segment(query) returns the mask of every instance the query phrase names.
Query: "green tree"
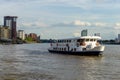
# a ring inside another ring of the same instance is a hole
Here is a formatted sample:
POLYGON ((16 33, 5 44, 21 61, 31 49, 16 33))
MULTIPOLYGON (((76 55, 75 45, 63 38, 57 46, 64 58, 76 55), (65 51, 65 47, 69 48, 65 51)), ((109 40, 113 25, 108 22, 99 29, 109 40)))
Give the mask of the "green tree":
POLYGON ((30 37, 28 37, 24 40, 29 41, 30 41, 30 42, 34 40, 30 37))

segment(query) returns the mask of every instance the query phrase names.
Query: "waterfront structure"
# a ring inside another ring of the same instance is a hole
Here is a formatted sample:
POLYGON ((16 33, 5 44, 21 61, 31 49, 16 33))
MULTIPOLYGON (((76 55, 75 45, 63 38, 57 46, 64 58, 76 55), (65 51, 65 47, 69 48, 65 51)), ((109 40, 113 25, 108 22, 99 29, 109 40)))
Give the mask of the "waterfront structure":
POLYGON ((0 25, 0 43, 11 43, 12 40, 10 38, 10 29, 7 28, 9 27, 5 27, 2 25, 0 25))
POLYGON ((37 37, 37 42, 40 43, 40 36, 37 37))
POLYGON ((10 39, 10 34, 11 36, 10 31, 10 29, 6 26, 1 26, 0 29, 0 39, 7 39, 5 40, 10 39))
POLYGON ((26 38, 30 35, 27 34, 25 34, 25 38, 26 38))
POLYGON ((10 34, 11 34, 10 38, 14 40, 16 40, 17 34, 16 29, 17 23, 16 19, 17 21, 17 16, 4 16, 4 26, 9 28, 11 30, 10 34))
POLYGON ((118 42, 120 42, 120 34, 118 34, 118 42))
POLYGON ((30 37, 35 41, 37 40, 37 34, 33 33, 30 33, 29 36, 30 37))
POLYGON ((98 36, 83 36, 81 37, 72 38, 66 39, 59 39, 52 43, 51 44, 49 49, 48 50, 49 52, 56 53, 70 54, 77 55, 100 55, 104 50, 105 46, 102 45, 97 41, 102 38, 98 36))
POLYGON ((86 30, 82 30, 81 32, 81 36, 87 36, 88 34, 87 28, 86 30))
POLYGON ((18 30, 17 37, 18 37, 23 40, 25 40, 25 34, 24 30, 18 30))
POLYGON ((118 34, 118 38, 115 39, 115 41, 116 43, 120 43, 120 34, 118 34))

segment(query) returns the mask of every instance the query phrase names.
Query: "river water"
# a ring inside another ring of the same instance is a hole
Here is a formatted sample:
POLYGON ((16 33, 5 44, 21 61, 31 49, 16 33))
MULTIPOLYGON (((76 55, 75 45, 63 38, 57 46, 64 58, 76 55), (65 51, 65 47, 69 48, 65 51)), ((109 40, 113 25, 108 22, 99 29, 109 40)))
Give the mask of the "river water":
POLYGON ((106 48, 104 52, 103 51, 103 56, 98 57, 96 56, 82 56, 70 55, 56 54, 52 54, 47 51, 47 49, 49 46, 49 44, 23 44, 19 45, 0 45, 0 80, 120 80, 120 45, 106 45, 106 48))

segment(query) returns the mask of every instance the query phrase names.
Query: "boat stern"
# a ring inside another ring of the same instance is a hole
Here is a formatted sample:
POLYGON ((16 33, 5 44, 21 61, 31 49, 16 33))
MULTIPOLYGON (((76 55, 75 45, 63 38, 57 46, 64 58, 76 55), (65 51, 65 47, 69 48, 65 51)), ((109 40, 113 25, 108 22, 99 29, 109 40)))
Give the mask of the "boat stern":
POLYGON ((104 45, 100 45, 100 46, 95 47, 92 49, 90 50, 95 51, 99 51, 103 52, 105 48, 105 46, 104 45))

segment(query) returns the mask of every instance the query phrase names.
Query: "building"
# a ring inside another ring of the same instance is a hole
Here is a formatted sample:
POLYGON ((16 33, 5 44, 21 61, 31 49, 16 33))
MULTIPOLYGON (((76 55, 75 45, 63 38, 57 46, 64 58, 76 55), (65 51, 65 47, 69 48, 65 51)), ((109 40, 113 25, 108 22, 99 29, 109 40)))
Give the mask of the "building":
POLYGON ((29 35, 27 34, 25 34, 25 38, 29 37, 29 35))
POLYGON ((81 36, 87 36, 88 35, 88 31, 86 30, 82 30, 81 32, 81 36))
POLYGON ((7 28, 11 30, 10 34, 11 34, 10 38, 14 40, 16 40, 17 35, 16 28, 17 24, 16 26, 17 22, 16 19, 17 21, 17 16, 4 16, 4 26, 7 27, 9 27, 7 28))
POLYGON ((115 38, 115 42, 118 43, 120 43, 120 35, 119 33, 117 38, 115 38))
POLYGON ((30 37, 35 41, 37 40, 37 34, 33 33, 30 33, 29 36, 30 37))
POLYGON ((37 42, 40 43, 40 36, 37 37, 37 42))
POLYGON ((118 38, 116 40, 117 43, 120 43, 120 34, 118 34, 118 38))
POLYGON ((10 34, 11 36, 10 32, 10 29, 7 27, 1 26, 0 29, 0 38, 3 39, 10 39, 10 34))
POLYGON ((120 34, 118 34, 118 38, 117 38, 116 42, 120 43, 120 34))
POLYGON ((25 35, 24 30, 18 30, 17 37, 21 38, 19 39, 25 40, 25 35))

